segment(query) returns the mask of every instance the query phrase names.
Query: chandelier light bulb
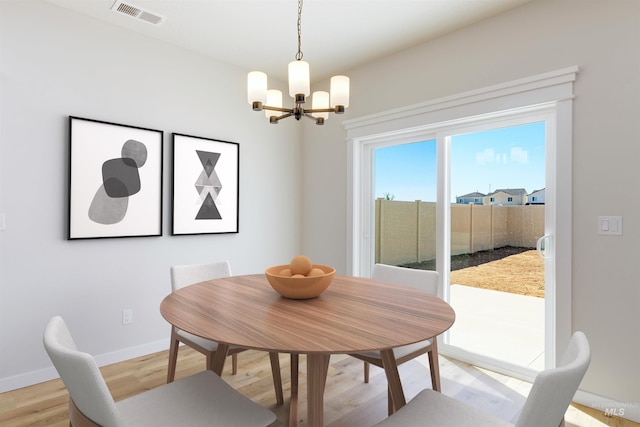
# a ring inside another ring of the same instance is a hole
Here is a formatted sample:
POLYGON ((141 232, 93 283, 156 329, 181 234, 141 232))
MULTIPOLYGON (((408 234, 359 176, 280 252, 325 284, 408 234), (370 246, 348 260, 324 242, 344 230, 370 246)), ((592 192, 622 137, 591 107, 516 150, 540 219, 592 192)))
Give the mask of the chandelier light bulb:
MULTIPOLYGON (((319 109, 329 109, 329 93, 325 91, 314 91, 312 97, 312 110, 319 109)), ((322 118, 325 120, 327 120, 329 116, 329 112, 323 112, 321 113, 314 113, 314 117, 318 118, 322 118)))
POLYGON ((309 65, 306 61, 296 60, 289 63, 288 68, 289 90, 290 96, 295 98, 296 95, 302 94, 306 96, 310 96, 310 78, 309 65))
POLYGON ((247 82, 248 98, 248 103, 252 104, 255 102, 267 103, 267 76, 265 73, 258 71, 253 71, 248 74, 247 82))
MULTIPOLYGON (((267 90, 267 98, 266 105, 273 107, 282 108, 282 92, 279 90, 267 90)), ((281 114, 279 111, 275 111, 264 109, 266 118, 270 118, 272 116, 278 116, 281 114)))
POLYGON ((345 108, 349 107, 349 85, 350 81, 348 77, 341 75, 331 77, 331 85, 330 89, 331 93, 330 100, 331 98, 331 108, 335 108, 337 106, 341 106, 345 108))

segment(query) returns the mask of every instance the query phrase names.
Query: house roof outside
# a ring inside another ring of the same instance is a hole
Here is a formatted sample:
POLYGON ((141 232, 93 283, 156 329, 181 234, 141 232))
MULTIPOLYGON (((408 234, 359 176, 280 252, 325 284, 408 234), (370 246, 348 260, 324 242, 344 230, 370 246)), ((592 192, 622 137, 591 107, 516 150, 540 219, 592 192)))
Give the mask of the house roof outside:
MULTIPOLYGON (((525 196, 529 194, 524 188, 518 188, 516 189, 498 189, 488 194, 484 194, 479 192, 474 192, 459 196, 456 196, 456 198, 470 198, 485 197, 494 195, 498 193, 505 193, 509 195, 516 196, 525 196)), ((537 190, 535 192, 544 190, 545 189, 537 190)))
POLYGON ((504 193, 514 196, 525 196, 528 194, 525 188, 519 188, 517 189, 498 189, 491 193, 486 196, 491 196, 501 192, 504 193))
POLYGON ((474 193, 469 193, 465 195, 455 197, 458 198, 472 198, 485 197, 486 195, 482 193, 476 192, 472 192, 474 193))

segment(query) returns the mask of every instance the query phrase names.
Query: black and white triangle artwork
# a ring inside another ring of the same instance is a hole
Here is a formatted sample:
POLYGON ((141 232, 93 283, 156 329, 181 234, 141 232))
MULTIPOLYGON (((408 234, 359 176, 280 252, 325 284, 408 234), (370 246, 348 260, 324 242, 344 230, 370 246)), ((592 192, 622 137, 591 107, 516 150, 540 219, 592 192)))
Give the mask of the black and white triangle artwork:
POLYGON ((196 190, 198 192, 202 204, 195 218, 197 220, 220 220, 222 217, 218 208, 218 196, 222 188, 220 180, 215 170, 215 167, 220 157, 220 153, 216 153, 196 150, 198 156, 202 165, 203 169, 195 184, 196 190))

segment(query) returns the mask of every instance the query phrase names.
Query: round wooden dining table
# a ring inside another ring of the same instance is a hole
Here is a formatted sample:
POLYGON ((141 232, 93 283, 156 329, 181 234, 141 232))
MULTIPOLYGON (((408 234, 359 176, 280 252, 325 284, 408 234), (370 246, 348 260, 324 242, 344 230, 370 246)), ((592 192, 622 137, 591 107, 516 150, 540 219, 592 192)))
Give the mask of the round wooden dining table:
POLYGON ((160 305, 161 314, 173 326, 196 335, 220 343, 213 362, 213 369, 219 376, 222 372, 229 345, 278 353, 305 354, 307 361, 307 425, 313 427, 323 426, 323 397, 330 355, 380 350, 394 406, 398 409, 406 404, 392 348, 419 342, 438 336, 451 327, 455 319, 455 313, 449 304, 429 293, 400 285, 365 278, 336 275, 328 289, 318 297, 304 300, 289 299, 282 297, 271 288, 263 274, 255 274, 216 279, 184 287, 168 295, 160 305))

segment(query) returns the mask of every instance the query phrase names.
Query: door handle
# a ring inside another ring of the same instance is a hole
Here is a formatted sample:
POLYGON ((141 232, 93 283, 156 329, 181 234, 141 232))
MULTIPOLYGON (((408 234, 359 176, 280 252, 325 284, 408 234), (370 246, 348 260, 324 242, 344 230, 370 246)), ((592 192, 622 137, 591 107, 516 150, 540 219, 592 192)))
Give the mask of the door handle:
POLYGON ((551 235, 547 234, 545 234, 537 240, 536 247, 537 252, 540 257, 540 258, 547 259, 551 257, 546 254, 546 248, 548 245, 550 241, 551 237, 551 235))

